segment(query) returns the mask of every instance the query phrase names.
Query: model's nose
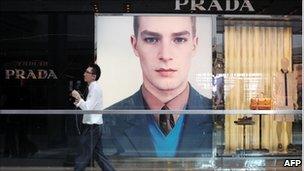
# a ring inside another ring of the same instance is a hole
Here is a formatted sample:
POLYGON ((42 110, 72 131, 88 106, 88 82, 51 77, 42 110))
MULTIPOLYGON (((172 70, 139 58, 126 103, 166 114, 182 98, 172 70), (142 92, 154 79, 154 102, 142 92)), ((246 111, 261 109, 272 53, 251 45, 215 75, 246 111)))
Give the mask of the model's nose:
POLYGON ((173 59, 172 52, 172 48, 170 42, 162 42, 160 46, 159 57, 160 60, 166 61, 171 60, 173 59))

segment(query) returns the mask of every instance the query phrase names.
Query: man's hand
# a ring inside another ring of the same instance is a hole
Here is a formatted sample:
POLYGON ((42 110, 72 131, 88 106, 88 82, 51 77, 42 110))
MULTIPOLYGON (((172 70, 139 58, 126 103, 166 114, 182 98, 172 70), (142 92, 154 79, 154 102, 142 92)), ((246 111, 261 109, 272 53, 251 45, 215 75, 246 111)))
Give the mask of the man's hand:
POLYGON ((295 111, 296 110, 297 110, 299 106, 298 105, 297 103, 293 103, 295 111))
POLYGON ((79 102, 81 98, 81 95, 77 92, 79 91, 73 90, 71 94, 72 96, 73 97, 74 97, 76 102, 79 102))

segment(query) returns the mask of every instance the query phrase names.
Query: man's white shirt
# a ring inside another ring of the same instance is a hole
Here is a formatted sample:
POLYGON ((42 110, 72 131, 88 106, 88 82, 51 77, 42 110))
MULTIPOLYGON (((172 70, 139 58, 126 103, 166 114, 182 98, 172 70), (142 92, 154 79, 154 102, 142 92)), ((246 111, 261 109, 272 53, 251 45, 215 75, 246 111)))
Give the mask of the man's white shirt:
MULTIPOLYGON (((88 87, 88 94, 86 100, 86 101, 82 99, 75 105, 78 107, 83 110, 102 110, 102 103, 103 105, 102 96, 102 87, 95 81, 94 81, 90 83, 88 87)), ((103 124, 102 114, 84 114, 83 117, 82 123, 87 124, 103 124)))

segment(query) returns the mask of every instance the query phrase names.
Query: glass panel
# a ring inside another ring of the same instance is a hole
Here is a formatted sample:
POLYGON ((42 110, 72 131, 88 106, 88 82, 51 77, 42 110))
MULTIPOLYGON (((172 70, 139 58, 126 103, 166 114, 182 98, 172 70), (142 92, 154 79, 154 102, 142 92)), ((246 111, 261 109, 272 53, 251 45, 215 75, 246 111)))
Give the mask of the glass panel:
MULTIPOLYGON (((85 141, 89 144, 95 144, 102 134, 102 148, 95 150, 108 157, 108 162, 117 170, 157 170, 251 169, 263 170, 282 169, 287 160, 297 162, 302 158, 302 79, 301 24, 301 16, 242 16, 199 16, 193 17, 169 16, 146 16, 145 30, 141 24, 137 36, 133 26, 134 16, 99 16, 95 18, 89 14, 45 13, 1 14, 0 83, 0 170, 73 170, 78 152, 85 146, 78 143, 85 141), (75 89, 87 100, 85 93, 88 81, 84 79, 85 75, 97 75, 86 65, 95 61, 101 68, 101 78, 97 85, 102 85, 103 95, 98 101, 103 100, 103 107, 94 111, 77 110, 70 92, 75 89), (103 114, 103 126, 83 124, 83 115, 96 114, 103 114), (18 109, 64 109, 59 111, 51 110, 39 111, 18 109), (80 141, 80 133, 89 135, 80 141), (194 29, 194 17, 196 24, 194 29)), ((88 167, 99 170, 98 163, 92 159, 88 167)), ((86 151, 91 152, 93 147, 86 151)))

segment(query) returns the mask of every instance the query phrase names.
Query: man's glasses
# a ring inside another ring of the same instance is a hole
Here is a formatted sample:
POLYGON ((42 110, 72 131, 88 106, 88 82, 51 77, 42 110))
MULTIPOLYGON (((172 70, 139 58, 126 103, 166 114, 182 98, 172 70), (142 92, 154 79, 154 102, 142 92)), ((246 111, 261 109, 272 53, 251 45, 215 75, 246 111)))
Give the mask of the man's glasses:
POLYGON ((89 74, 93 74, 94 73, 86 70, 85 73, 89 74))

